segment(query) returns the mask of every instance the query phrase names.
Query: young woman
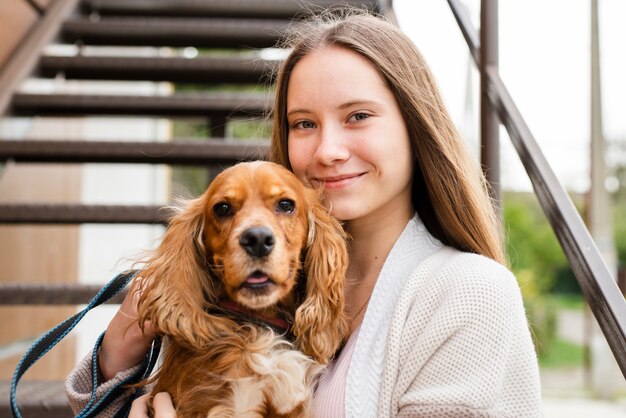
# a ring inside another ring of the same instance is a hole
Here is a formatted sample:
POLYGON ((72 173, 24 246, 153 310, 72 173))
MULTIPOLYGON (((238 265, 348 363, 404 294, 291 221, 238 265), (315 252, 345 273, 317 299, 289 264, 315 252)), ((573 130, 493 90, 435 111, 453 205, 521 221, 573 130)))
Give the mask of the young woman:
MULTIPOLYGON (((315 400, 316 417, 441 417, 445 416, 498 417, 533 417, 542 415, 538 368, 518 286, 505 266, 500 226, 479 170, 473 166, 445 108, 432 74, 415 46, 398 28, 378 17, 355 11, 342 16, 330 14, 311 20, 284 44, 293 50, 278 71, 270 158, 290 169, 307 184, 324 189, 324 199, 332 214, 342 221, 350 237, 350 261, 347 276, 346 298, 352 336, 319 382, 315 400)), ((122 335, 130 320, 123 314, 134 307, 129 298, 111 323, 99 352, 100 371, 110 386, 143 357, 153 336, 137 331, 122 335)), ((83 364, 69 377, 68 390, 72 404, 77 405, 90 389, 88 364, 83 364)), ((175 416, 168 394, 160 394, 155 404, 160 417, 175 416)), ((145 417, 145 398, 135 401, 131 417, 145 417)))

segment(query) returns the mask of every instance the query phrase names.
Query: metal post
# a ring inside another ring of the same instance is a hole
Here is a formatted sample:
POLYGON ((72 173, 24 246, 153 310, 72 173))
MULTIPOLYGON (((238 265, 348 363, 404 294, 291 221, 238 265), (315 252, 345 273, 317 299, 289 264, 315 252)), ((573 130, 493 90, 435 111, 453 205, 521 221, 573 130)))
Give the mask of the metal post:
POLYGON ((498 68, 498 0, 481 0, 480 52, 481 96, 481 164, 487 180, 491 188, 490 192, 495 204, 500 208, 501 204, 500 167, 499 122, 497 111, 489 99, 488 94, 488 78, 487 71, 488 67, 498 68))
MULTIPOLYGON (((611 201, 610 196, 605 186, 606 173, 605 152, 605 145, 602 116, 600 46, 598 12, 598 0, 591 0, 591 7, 591 140, 590 187, 588 203, 588 228, 614 279, 617 269, 616 254, 613 239, 611 201)), ((599 328, 595 324, 591 327, 591 334, 589 351, 591 367, 590 380, 591 385, 597 396, 606 399, 611 399, 616 395, 618 384, 621 379, 618 373, 618 368, 610 354, 610 350, 599 328)))

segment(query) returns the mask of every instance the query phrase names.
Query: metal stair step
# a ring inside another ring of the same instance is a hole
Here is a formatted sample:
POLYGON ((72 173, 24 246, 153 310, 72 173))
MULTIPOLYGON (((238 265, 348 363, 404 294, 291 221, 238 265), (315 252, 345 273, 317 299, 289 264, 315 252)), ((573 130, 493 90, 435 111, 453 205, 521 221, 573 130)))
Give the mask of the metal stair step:
MULTIPOLYGON (((106 284, 98 285, 94 284, 90 285, 69 283, 30 283, 16 282, 12 283, 2 282, 0 285, 0 305, 4 306, 9 305, 70 305, 85 304, 90 302, 102 288, 106 284)), ((104 303, 109 304, 120 304, 126 294, 126 289, 119 293, 104 303)))
POLYGON ((0 224, 81 224, 85 223, 106 224, 166 224, 173 214, 170 207, 155 205, 93 205, 71 204, 32 204, 10 203, 0 203, 0 224))
POLYGON ((40 61, 40 74, 45 77, 53 77, 60 73, 69 79, 141 80, 204 83, 210 84, 227 83, 243 83, 256 84, 260 82, 269 82, 272 72, 276 67, 279 61, 266 61, 259 58, 237 57, 199 57, 191 59, 180 57, 120 57, 82 56, 43 56, 40 61))
POLYGON ((103 17, 95 21, 85 17, 71 17, 63 23, 61 31, 63 41, 71 43, 77 42, 94 45, 138 45, 161 46, 191 46, 207 48, 264 48, 274 46, 280 34, 284 32, 290 24, 289 20, 205 18, 126 17, 103 17))
MULTIPOLYGON (((330 7, 338 4, 337 0, 302 0, 298 1, 290 0, 83 0, 81 6, 84 13, 97 13, 103 15, 180 16, 245 17, 270 18, 282 18, 289 19, 304 11, 330 7)), ((382 11, 377 0, 344 0, 339 4, 357 7, 366 7, 371 10, 382 11)))
POLYGON ((174 140, 170 142, 97 141, 17 140, 0 140, 0 161, 9 159, 16 162, 41 163, 136 163, 159 164, 188 165, 207 165, 211 164, 230 165, 240 161, 262 159, 266 158, 268 151, 268 141, 235 140, 213 139, 202 140, 174 140))
POLYGON ((114 95, 44 94, 20 93, 14 95, 12 103, 13 114, 21 116, 82 115, 135 115, 158 116, 200 116, 220 118, 225 118, 237 116, 252 117, 261 117, 271 109, 272 99, 267 93, 231 92, 229 93, 181 93, 169 96, 138 96, 114 95))
MULTIPOLYGON (((71 418, 73 415, 66 398, 63 381, 39 381, 25 380, 19 384, 17 392, 17 400, 22 416, 27 417, 66 418, 71 418)), ((8 417, 12 416, 9 400, 11 382, 7 381, 0 381, 0 417, 8 417)))

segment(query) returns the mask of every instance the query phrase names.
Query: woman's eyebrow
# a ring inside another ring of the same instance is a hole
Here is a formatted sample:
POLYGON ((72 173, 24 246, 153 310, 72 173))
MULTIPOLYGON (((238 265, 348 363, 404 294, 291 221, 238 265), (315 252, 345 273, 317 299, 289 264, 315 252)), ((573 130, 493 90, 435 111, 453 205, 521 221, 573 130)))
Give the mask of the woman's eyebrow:
POLYGON ((338 109, 344 109, 359 105, 379 105, 379 103, 373 100, 359 99, 354 99, 356 100, 351 100, 342 104, 338 106, 338 109))
POLYGON ((311 111, 305 108, 295 108, 291 110, 290 109, 287 113, 287 116, 297 113, 303 113, 308 114, 312 113, 311 111))
MULTIPOLYGON (((373 100, 361 99, 355 99, 341 104, 337 106, 337 109, 343 110, 355 106, 367 105, 372 106, 378 106, 381 104, 378 102, 373 100)), ((287 112, 287 116, 298 113, 301 114, 309 114, 314 113, 310 110, 305 108, 293 108, 287 112)))

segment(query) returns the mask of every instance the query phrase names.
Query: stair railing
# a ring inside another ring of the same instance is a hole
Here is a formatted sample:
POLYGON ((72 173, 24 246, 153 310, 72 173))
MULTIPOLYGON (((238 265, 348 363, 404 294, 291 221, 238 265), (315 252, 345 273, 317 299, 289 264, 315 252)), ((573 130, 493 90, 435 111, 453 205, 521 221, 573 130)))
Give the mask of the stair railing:
MULTIPOLYGON (((480 40, 465 10, 458 0, 447 0, 450 6, 469 48, 474 61, 481 70, 481 87, 500 121, 504 125, 532 183, 537 198, 571 266, 573 272, 582 290, 583 295, 596 319, 611 349, 624 376, 626 377, 626 302, 624 298, 573 203, 552 170, 501 78, 496 64, 490 61, 494 54, 482 50, 480 40), (483 61, 483 53, 488 56, 483 61)), ((490 37, 497 36, 497 32, 492 29, 497 26, 497 0, 481 0, 481 24, 489 33, 490 37)), ((492 147, 498 138, 487 139, 486 147, 492 147)), ((490 38, 488 48, 497 48, 497 41, 490 38)), ((497 177, 488 177, 491 182, 498 182, 497 177)), ((489 161, 483 161, 489 174, 489 161)), ((496 115, 485 115, 489 118, 496 115)))
MULTIPOLYGON (((482 39, 491 51, 481 50, 481 42, 466 13, 458 0, 447 0, 466 41, 475 62, 481 70, 481 81, 489 103, 483 110, 485 119, 491 120, 495 117, 505 126, 534 187, 537 197, 558 239, 580 285, 584 296, 597 320, 623 373, 626 377, 626 303, 575 207, 550 167, 500 77, 497 67, 497 32, 492 29, 497 26, 497 0, 482 0, 481 23, 483 30, 482 39)), ((21 82, 31 73, 44 46, 56 37, 61 20, 76 8, 79 0, 56 0, 46 10, 37 26, 29 33, 0 73, 0 115, 5 114, 10 106, 11 96, 21 82)), ((499 181, 497 169, 497 129, 491 129, 491 134, 482 136, 487 140, 484 148, 490 150, 491 156, 482 155, 488 178, 494 186, 496 199, 499 194, 495 187, 499 181)), ((390 18, 394 18, 391 1, 387 0, 384 11, 390 18)))
POLYGON ((39 20, 29 32, 25 35, 24 39, 16 48, 0 71, 0 116, 5 115, 9 109, 12 96, 22 82, 32 73, 36 66, 44 46, 50 43, 57 34, 63 18, 76 9, 79 0, 54 0, 44 11, 36 2, 28 1, 41 16, 39 20))

